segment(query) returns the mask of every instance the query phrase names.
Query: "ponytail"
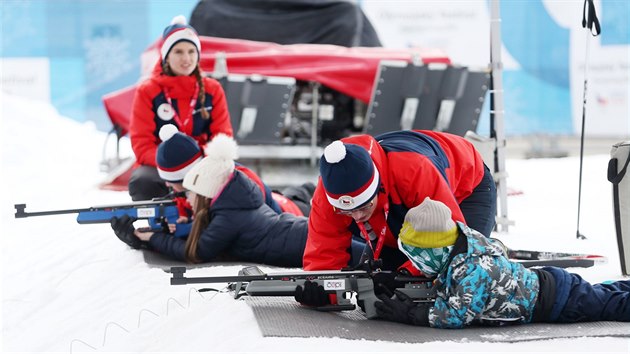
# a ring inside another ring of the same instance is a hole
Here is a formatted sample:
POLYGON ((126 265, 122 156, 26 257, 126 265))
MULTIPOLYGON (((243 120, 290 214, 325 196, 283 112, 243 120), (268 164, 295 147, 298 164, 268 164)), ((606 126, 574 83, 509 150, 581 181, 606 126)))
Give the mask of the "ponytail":
POLYGON ((194 216, 191 230, 187 238, 185 246, 185 257, 188 262, 193 263, 200 263, 200 260, 197 255, 197 246, 201 233, 205 230, 209 223, 209 206, 210 200, 200 195, 197 195, 194 202, 193 209, 194 216))

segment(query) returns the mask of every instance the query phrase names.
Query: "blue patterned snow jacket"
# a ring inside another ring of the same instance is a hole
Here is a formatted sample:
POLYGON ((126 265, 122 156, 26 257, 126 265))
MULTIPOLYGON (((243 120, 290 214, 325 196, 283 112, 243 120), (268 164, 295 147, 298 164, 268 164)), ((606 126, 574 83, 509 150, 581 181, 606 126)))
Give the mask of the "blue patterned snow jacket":
POLYGON ((450 263, 436 278, 435 285, 437 296, 434 306, 429 310, 429 323, 431 327, 444 328, 461 328, 468 325, 480 324, 487 325, 501 325, 511 323, 527 323, 531 321, 539 290, 538 276, 532 271, 527 269, 521 264, 509 261, 504 255, 501 247, 490 239, 469 228, 461 222, 457 222, 460 233, 453 250, 454 254, 450 263), (461 253, 457 253, 458 248, 461 253))
MULTIPOLYGON (((286 267, 302 267, 302 261, 307 234, 307 218, 287 213, 278 214, 265 204, 260 190, 257 185, 236 169, 233 177, 211 205, 209 213, 211 219, 210 223, 200 236, 197 249, 197 255, 202 262, 210 262, 220 255, 224 255, 239 261, 260 263, 286 267)), ((185 261, 185 239, 173 237, 162 233, 154 233, 149 242, 152 249, 175 259, 185 261)))

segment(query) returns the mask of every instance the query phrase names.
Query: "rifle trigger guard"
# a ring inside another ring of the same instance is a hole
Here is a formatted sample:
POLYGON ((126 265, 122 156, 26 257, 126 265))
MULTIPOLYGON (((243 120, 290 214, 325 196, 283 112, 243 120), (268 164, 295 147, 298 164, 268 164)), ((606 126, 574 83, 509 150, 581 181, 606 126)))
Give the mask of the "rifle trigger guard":
POLYGON ((228 285, 228 289, 234 291, 234 299, 238 299, 242 296, 247 294, 246 292, 242 291, 244 286, 242 281, 238 281, 235 283, 231 283, 228 285))

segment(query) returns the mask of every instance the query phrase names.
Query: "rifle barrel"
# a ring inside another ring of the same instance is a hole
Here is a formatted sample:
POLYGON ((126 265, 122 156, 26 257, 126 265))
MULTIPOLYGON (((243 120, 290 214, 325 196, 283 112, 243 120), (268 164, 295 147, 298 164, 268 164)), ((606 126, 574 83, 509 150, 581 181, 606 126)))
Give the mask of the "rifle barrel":
POLYGON ((185 272, 185 267, 172 267, 170 272, 172 272, 171 285, 179 285, 205 283, 220 283, 243 282, 248 282, 260 280, 284 280, 289 281, 297 279, 307 279, 311 280, 318 279, 337 279, 341 277, 349 278, 354 277, 365 278, 370 276, 366 271, 308 271, 294 272, 262 274, 256 275, 217 276, 211 277, 186 277, 182 274, 185 272))
POLYGON ((69 214, 78 213, 91 210, 88 208, 73 209, 57 210, 44 211, 34 212, 25 212, 26 204, 15 204, 14 206, 16 210, 15 218, 23 218, 35 216, 57 215, 62 214, 69 214))
POLYGON ((138 201, 125 204, 106 205, 72 209, 55 210, 31 212, 25 212, 26 204, 15 204, 14 206, 16 210, 15 214, 15 218, 24 218, 28 217, 52 215, 81 213, 85 212, 103 210, 112 210, 134 208, 145 207, 168 206, 177 204, 174 200, 151 200, 147 201, 138 201))

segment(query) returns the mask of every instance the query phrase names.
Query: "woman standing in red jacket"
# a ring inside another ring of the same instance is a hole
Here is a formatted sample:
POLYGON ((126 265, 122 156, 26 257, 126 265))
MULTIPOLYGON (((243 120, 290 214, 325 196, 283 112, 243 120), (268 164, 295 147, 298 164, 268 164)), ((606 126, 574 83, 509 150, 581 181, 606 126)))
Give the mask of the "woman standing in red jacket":
POLYGON ((222 133, 232 137, 232 129, 223 88, 216 80, 204 76, 199 65, 200 51, 200 41, 196 32, 192 27, 186 24, 186 18, 178 15, 164 31, 160 53, 161 57, 151 76, 138 87, 134 100, 130 124, 130 136, 132 148, 136 157, 137 168, 133 172, 129 182, 129 193, 133 200, 145 200, 166 195, 168 188, 158 174, 156 167, 156 151, 160 143, 159 132, 162 125, 175 124, 180 131, 193 138, 202 147, 217 134, 222 133))

